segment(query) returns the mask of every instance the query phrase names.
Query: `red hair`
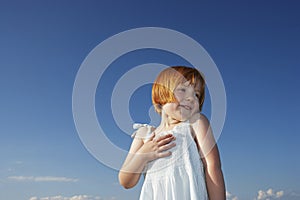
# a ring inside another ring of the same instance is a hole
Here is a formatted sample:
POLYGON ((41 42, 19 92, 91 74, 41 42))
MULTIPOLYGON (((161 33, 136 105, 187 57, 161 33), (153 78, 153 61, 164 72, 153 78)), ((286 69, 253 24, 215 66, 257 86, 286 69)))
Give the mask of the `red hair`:
POLYGON ((205 80, 201 74, 197 69, 189 67, 181 66, 174 66, 166 69, 161 72, 156 79, 153 85, 152 90, 152 102, 155 108, 156 112, 161 113, 162 106, 167 103, 176 102, 176 98, 174 96, 173 92, 176 87, 180 84, 189 81, 192 86, 194 86, 195 91, 198 95, 199 103, 199 110, 201 112, 205 97, 205 80))

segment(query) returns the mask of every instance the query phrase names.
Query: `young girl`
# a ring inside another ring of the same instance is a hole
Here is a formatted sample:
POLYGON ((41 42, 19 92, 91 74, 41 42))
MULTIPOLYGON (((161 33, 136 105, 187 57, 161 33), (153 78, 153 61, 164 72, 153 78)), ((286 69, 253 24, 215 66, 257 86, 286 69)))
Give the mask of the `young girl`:
POLYGON ((133 135, 134 138, 127 157, 119 173, 119 178, 120 184, 126 188, 131 188, 135 186, 139 180, 141 174, 144 173, 145 177, 140 196, 140 200, 202 200, 206 199, 215 200, 225 200, 225 188, 217 144, 216 144, 207 118, 202 114, 200 114, 204 100, 205 88, 205 81, 197 69, 181 66, 166 68, 158 76, 153 85, 152 92, 152 101, 156 110, 161 116, 161 124, 156 128, 146 124, 135 124, 134 128, 138 129, 133 135))

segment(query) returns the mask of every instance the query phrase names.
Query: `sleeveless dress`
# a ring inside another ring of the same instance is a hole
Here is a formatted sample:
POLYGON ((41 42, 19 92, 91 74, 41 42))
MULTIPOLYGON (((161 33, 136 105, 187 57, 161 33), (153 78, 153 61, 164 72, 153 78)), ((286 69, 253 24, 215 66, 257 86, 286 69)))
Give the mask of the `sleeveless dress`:
MULTIPOLYGON (((176 138, 175 142, 176 146, 170 149, 172 155, 168 157, 160 158, 150 162, 146 166, 145 171, 146 173, 140 196, 140 200, 206 200, 208 199, 203 166, 202 162, 200 158, 196 144, 192 136, 189 122, 182 122, 169 131, 162 132, 155 136, 156 138, 169 133, 173 134, 176 138)), ((148 128, 147 137, 142 139, 146 141, 148 136, 152 133, 152 126, 145 124, 134 124, 134 128, 137 129, 143 126, 148 128)), ((135 137, 135 132, 131 137, 135 137)))

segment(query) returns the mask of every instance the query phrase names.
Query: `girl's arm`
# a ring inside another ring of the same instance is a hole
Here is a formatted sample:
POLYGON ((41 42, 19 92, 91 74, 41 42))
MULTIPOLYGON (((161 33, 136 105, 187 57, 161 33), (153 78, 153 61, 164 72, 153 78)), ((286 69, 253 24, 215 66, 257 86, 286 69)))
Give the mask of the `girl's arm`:
POLYGON ((205 175, 208 194, 210 200, 225 200, 226 198, 225 189, 225 185, 222 171, 220 158, 218 148, 213 135, 208 119, 202 114, 198 114, 197 118, 192 124, 198 143, 199 147, 199 152, 202 158, 204 166, 205 175))
POLYGON ((141 127, 136 134, 136 137, 134 138, 130 148, 129 152, 119 173, 119 181, 122 186, 127 189, 134 187, 137 183, 144 168, 146 164, 146 160, 142 157, 138 155, 138 150, 142 147, 143 143, 143 141, 140 136, 142 132, 146 131, 144 127, 141 127))
POLYGON ((161 137, 157 139, 154 139, 155 134, 153 132, 148 141, 144 143, 142 139, 146 134, 148 130, 146 127, 141 127, 137 132, 135 137, 130 148, 127 158, 126 158, 122 167, 119 173, 119 181, 122 186, 127 189, 134 187, 137 183, 144 168, 149 161, 159 158, 165 157, 171 155, 171 152, 167 150, 175 146, 175 143, 169 143, 175 139, 174 135, 169 134, 161 137))

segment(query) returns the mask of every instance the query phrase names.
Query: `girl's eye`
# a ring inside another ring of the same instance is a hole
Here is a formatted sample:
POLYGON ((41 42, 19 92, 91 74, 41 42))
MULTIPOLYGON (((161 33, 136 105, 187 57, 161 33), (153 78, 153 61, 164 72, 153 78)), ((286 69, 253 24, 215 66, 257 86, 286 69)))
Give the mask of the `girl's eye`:
POLYGON ((200 94, 198 93, 194 93, 195 97, 199 99, 200 98, 200 94))
POLYGON ((185 92, 186 91, 185 88, 178 88, 178 91, 185 92))

